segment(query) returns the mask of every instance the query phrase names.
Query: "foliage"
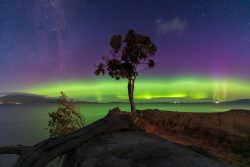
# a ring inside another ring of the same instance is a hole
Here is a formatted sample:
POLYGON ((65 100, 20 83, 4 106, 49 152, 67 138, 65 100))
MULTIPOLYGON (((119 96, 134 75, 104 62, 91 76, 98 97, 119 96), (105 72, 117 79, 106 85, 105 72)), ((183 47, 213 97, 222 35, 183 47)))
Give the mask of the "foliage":
POLYGON ((70 133, 75 131, 83 127, 84 127, 85 121, 85 120, 84 116, 80 114, 80 110, 78 105, 72 100, 71 100, 62 92, 61 91, 61 95, 58 101, 58 102, 60 106, 57 110, 56 112, 49 113, 50 120, 48 122, 48 127, 49 133, 51 138, 57 137, 61 135, 70 133))
POLYGON ((138 34, 133 30, 129 30, 123 40, 121 35, 113 35, 110 41, 110 45, 112 49, 111 54, 111 58, 107 57, 103 57, 103 61, 97 67, 95 74, 98 75, 103 75, 107 73, 113 78, 117 79, 117 80, 121 78, 125 78, 129 79, 135 77, 142 71, 149 68, 153 68, 155 65, 154 61, 151 59, 155 54, 157 50, 155 44, 151 42, 151 39, 147 36, 142 35, 138 34), (141 67, 138 66, 145 66, 141 67))

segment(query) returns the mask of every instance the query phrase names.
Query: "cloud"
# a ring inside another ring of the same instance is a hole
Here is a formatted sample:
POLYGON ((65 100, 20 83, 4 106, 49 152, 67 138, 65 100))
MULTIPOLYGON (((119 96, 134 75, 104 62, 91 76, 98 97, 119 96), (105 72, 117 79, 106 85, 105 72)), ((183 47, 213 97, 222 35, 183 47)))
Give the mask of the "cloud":
POLYGON ((187 23, 183 20, 177 17, 175 17, 175 18, 169 21, 164 20, 160 19, 156 20, 157 32, 160 32, 162 34, 174 33, 178 33, 178 34, 183 32, 187 27, 187 23))

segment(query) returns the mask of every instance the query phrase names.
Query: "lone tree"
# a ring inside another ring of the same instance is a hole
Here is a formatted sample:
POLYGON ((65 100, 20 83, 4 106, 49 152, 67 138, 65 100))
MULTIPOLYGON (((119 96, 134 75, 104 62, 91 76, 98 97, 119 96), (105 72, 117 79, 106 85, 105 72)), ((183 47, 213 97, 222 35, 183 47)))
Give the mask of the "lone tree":
POLYGON ((154 61, 151 58, 156 54, 157 48, 155 44, 151 41, 150 37, 136 33, 134 30, 129 30, 123 40, 120 34, 111 36, 110 45, 112 49, 110 55, 102 58, 103 62, 100 63, 95 71, 95 75, 105 75, 106 73, 117 80, 125 77, 128 81, 128 92, 129 100, 131 108, 131 112, 136 110, 134 100, 134 83, 138 74, 147 69, 153 68, 155 65, 154 61))
POLYGON ((61 95, 58 101, 58 102, 60 106, 57 110, 56 112, 49 113, 50 120, 48 122, 48 128, 45 128, 49 130, 50 138, 58 137, 58 136, 70 133, 75 131, 83 127, 84 127, 85 121, 84 117, 85 116, 81 115, 79 106, 72 100, 71 100, 62 92, 61 91, 61 95))

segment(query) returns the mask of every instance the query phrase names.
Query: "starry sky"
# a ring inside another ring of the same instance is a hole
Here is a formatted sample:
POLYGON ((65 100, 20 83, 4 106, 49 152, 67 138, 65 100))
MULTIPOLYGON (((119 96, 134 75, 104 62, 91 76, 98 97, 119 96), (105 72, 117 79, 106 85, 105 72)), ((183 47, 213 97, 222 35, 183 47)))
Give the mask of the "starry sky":
POLYGON ((62 90, 66 90, 71 96, 84 99, 103 100, 126 99, 126 81, 117 82, 107 78, 101 78, 94 75, 94 67, 101 60, 101 56, 107 55, 110 51, 109 42, 111 35, 119 33, 123 35, 131 28, 142 34, 148 35, 157 46, 158 50, 155 57, 156 67, 142 74, 137 81, 136 99, 171 98, 226 100, 241 98, 250 98, 250 75, 250 0, 244 0, 145 0, 21 0, 1 0, 0 7, 0 92, 13 92, 17 91, 55 96, 62 90), (117 91, 113 90, 114 85, 118 85, 117 91), (94 93, 89 93, 90 88, 94 93), (152 87, 158 88, 153 91, 152 87))

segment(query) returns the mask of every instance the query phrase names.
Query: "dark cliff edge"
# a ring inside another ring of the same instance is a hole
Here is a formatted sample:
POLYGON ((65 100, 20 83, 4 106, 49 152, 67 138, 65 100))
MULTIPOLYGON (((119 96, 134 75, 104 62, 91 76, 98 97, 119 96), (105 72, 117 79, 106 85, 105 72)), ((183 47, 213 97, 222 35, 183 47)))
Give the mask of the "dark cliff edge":
POLYGON ((136 124, 147 132, 153 134, 160 136, 170 141, 190 148, 204 155, 232 164, 233 166, 246 167, 250 166, 250 111, 246 110, 233 110, 225 112, 213 113, 198 113, 176 112, 171 112, 155 110, 146 110, 142 111, 138 111, 136 117, 133 117, 136 124))

